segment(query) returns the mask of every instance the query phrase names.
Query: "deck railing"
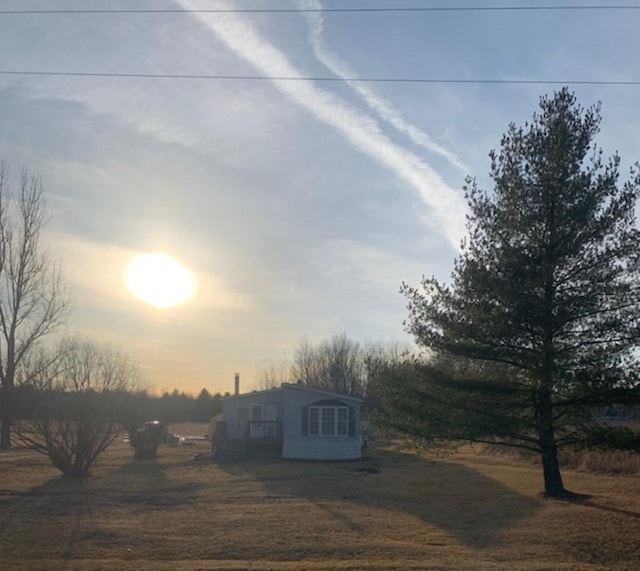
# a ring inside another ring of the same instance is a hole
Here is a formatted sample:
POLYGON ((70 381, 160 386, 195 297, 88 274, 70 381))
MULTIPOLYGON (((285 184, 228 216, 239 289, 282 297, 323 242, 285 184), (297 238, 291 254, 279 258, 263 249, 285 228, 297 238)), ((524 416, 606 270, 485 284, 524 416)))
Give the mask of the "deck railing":
POLYGON ((282 423, 279 421, 249 421, 245 429, 244 438, 248 440, 259 440, 266 439, 273 440, 282 438, 282 423))

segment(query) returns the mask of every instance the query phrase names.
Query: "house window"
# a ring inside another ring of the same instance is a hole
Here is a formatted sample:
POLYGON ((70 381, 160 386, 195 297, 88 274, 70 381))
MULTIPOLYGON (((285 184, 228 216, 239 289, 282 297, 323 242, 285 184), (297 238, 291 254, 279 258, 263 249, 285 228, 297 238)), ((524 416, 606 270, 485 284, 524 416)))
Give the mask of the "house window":
POLYGON ((335 436, 348 436, 348 407, 336 407, 330 406, 328 407, 309 407, 309 426, 308 435, 335 436))
POLYGON ((322 408, 322 435, 335 435, 335 417, 336 417, 334 408, 322 408))
POLYGON ((244 433, 248 421, 249 415, 248 417, 249 412, 248 407, 244 406, 240 407, 237 407, 236 412, 236 432, 244 433))

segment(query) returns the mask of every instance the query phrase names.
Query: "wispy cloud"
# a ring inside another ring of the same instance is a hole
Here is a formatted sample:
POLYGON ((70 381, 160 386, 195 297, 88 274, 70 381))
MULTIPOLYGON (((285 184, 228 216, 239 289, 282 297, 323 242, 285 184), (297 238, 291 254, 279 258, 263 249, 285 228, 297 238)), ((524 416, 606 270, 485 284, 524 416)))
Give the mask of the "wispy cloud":
MULTIPOLYGON (((464 173, 468 172, 468 166, 454 153, 443 147, 431 138, 428 134, 409 122, 394 108, 392 104, 379 95, 369 86, 360 82, 349 80, 357 77, 355 71, 341 58, 334 53, 326 44, 323 38, 324 26, 324 18, 320 12, 306 12, 305 16, 309 27, 309 41, 318 60, 334 74, 344 79, 347 84, 353 89, 380 118, 386 121, 399 132, 407 136, 415 144, 446 159, 454 166, 464 173)), ((301 6, 307 9, 322 10, 323 6, 319 0, 302 0, 301 6)))
MULTIPOLYGON (((274 85, 291 100, 340 133, 355 147, 389 169, 399 178, 411 185, 430 209, 429 217, 456 248, 464 234, 464 220, 465 204, 460 194, 448 186, 436 172, 416 155, 391 141, 381 130, 377 122, 370 116, 349 104, 333 93, 306 81, 274 81, 274 85)), ((239 57, 270 78, 289 77, 298 78, 304 76, 290 61, 284 53, 263 37, 242 16, 233 13, 215 14, 198 13, 194 16, 204 24, 239 57)), ((182 6, 194 8, 194 4, 186 0, 180 0, 182 6)), ((231 3, 223 2, 218 6, 232 8, 231 3)))
POLYGON ((351 240, 332 240, 316 252, 316 263, 325 269, 325 273, 330 276, 344 278, 341 282, 348 284, 349 288, 362 292, 367 290, 377 292, 384 296, 391 292, 398 292, 402 282, 417 279, 426 272, 430 273, 433 268, 426 267, 423 260, 401 255, 394 251, 364 244, 351 240))

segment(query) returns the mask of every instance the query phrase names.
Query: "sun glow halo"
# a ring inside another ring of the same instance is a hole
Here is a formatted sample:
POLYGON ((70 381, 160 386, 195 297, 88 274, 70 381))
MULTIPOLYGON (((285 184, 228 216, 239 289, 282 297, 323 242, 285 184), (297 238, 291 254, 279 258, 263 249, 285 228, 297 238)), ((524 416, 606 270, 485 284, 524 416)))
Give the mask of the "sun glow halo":
POLYGON ((195 290, 195 280, 192 273, 169 255, 162 253, 136 255, 128 265, 125 274, 125 285, 132 295, 144 302, 149 304, 159 309, 163 309, 183 304, 190 300, 195 290))

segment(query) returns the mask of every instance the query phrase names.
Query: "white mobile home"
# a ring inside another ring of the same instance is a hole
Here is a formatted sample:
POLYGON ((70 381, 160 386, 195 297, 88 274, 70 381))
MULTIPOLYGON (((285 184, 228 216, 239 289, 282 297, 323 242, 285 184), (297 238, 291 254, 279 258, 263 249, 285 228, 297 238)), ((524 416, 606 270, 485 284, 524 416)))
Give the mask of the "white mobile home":
POLYGON ((215 438, 216 454, 221 457, 234 451, 258 450, 269 446, 276 449, 280 456, 287 459, 342 460, 361 458, 360 412, 362 399, 296 384, 284 383, 280 388, 235 395, 223 399, 223 421, 217 424, 215 438))

